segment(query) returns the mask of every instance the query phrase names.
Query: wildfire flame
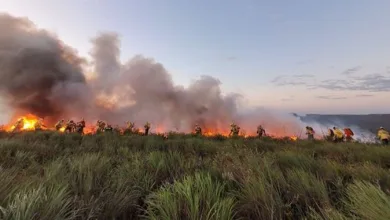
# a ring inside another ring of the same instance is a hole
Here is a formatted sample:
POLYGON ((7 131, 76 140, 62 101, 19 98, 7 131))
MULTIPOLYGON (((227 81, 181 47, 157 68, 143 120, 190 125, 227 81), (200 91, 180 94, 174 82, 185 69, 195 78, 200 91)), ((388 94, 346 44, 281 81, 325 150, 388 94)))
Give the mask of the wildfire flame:
MULTIPOLYGON (((15 118, 16 123, 11 125, 5 126, 4 130, 11 132, 15 130, 24 131, 35 130, 36 124, 40 122, 40 118, 38 116, 31 114, 27 114, 27 115, 15 118), (20 122, 19 126, 22 126, 17 129, 18 122, 20 122)), ((202 134, 205 136, 210 136, 221 135, 229 138, 230 135, 229 128, 223 129, 203 128, 202 134)), ((268 137, 279 139, 284 138, 288 138, 293 141, 297 141, 299 137, 295 136, 289 136, 284 132, 280 132, 274 131, 275 135, 271 135, 268 137)), ((167 132, 163 125, 157 124, 154 130, 158 134, 162 134, 167 132)), ((84 134, 92 134, 96 132, 95 126, 86 126, 84 129, 84 134)), ((239 135, 244 137, 253 136, 257 135, 253 132, 246 133, 248 132, 242 130, 239 135)), ((59 132, 65 132, 66 124, 64 124, 59 130, 59 132)), ((42 127, 43 130, 48 128, 42 127)), ((53 127, 51 130, 55 130, 53 127)), ((116 128, 122 130, 122 129, 116 128)))
MULTIPOLYGON (((22 126, 22 127, 19 128, 20 130, 25 131, 31 130, 35 130, 35 126, 38 122, 40 119, 40 118, 32 114, 27 114, 27 115, 17 118, 17 122, 21 122, 22 126)), ((17 125, 17 123, 16 123, 12 125, 8 125, 6 128, 6 131, 14 131, 17 125)))

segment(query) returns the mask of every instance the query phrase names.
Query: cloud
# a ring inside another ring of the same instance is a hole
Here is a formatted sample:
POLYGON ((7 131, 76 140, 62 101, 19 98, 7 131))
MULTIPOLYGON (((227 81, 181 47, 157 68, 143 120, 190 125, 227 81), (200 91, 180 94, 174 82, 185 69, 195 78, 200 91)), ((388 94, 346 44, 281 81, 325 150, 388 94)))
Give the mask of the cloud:
POLYGON ((363 67, 360 66, 355 66, 357 67, 350 68, 346 70, 341 73, 343 75, 349 75, 354 73, 358 71, 363 67))
POLYGON ((386 73, 381 74, 379 73, 369 74, 361 76, 349 76, 354 72, 358 71, 362 66, 358 66, 344 71, 342 75, 346 76, 347 78, 339 76, 337 79, 328 79, 320 81, 314 81, 316 75, 308 74, 298 74, 290 76, 282 75, 276 77, 270 82, 277 86, 305 86, 308 90, 323 89, 337 91, 345 91, 380 92, 386 92, 390 91, 390 67, 387 66, 386 73))
POLYGON ((297 74, 299 75, 295 75, 292 77, 301 78, 312 78, 315 76, 311 74, 297 74))
POLYGON ((356 95, 356 97, 372 97, 375 95, 369 94, 360 94, 356 95))
POLYGON ((347 80, 342 79, 340 80, 331 79, 322 81, 320 84, 316 85, 317 87, 332 90, 343 90, 358 91, 381 92, 386 91, 390 91, 390 77, 379 74, 371 74, 360 77, 352 77, 347 80))
POLYGON ((277 86, 285 86, 290 85, 294 86, 301 85, 308 85, 308 84, 305 80, 305 79, 314 77, 314 75, 308 74, 297 74, 299 75, 287 76, 283 75, 275 77, 271 82, 277 86))
POLYGON ((272 83, 276 83, 280 81, 287 76, 281 75, 276 77, 272 80, 271 81, 272 83))
POLYGON ((343 100, 348 98, 346 97, 331 96, 317 96, 315 97, 319 99, 334 100, 343 100))

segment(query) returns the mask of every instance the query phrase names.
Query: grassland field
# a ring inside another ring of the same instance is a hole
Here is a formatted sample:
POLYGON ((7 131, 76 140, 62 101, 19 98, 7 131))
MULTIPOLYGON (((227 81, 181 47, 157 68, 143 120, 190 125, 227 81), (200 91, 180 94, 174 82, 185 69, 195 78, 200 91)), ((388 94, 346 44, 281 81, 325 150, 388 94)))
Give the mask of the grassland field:
POLYGON ((263 138, 226 138, 221 136, 199 137, 192 135, 170 133, 167 137, 156 135, 143 136, 137 135, 120 135, 113 133, 106 133, 82 136, 78 134, 67 134, 43 131, 44 132, 26 132, 18 134, 0 133, 0 219, 28 220, 35 219, 52 220, 85 219, 152 219, 173 220, 180 219, 201 220, 258 219, 262 220, 285 219, 330 219, 334 220, 353 219, 390 220, 390 148, 378 145, 357 143, 331 143, 317 140, 313 141, 263 138))

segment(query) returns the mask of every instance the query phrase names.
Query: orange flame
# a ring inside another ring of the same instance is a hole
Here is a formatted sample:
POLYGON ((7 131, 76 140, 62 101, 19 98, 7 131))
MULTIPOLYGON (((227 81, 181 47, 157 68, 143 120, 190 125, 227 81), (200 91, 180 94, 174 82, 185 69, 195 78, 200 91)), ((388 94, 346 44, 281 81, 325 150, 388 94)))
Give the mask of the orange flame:
MULTIPOLYGON (((38 121, 39 121, 39 117, 36 116, 32 114, 27 114, 27 115, 19 117, 17 120, 18 121, 23 121, 23 126, 20 128, 19 129, 23 131, 34 130, 35 130, 35 126, 38 121)), ((12 124, 14 125, 9 125, 6 127, 6 131, 12 131, 15 129, 17 124, 12 124)))
MULTIPOLYGON (((23 124, 22 122, 19 126, 24 125, 16 130, 22 131, 35 130, 35 126, 37 122, 41 119, 37 116, 32 114, 28 114, 20 117, 13 118, 19 120, 23 120, 23 124)), ((202 134, 205 136, 212 136, 221 135, 226 137, 230 137, 230 128, 228 127, 225 128, 221 127, 216 128, 210 127, 203 128, 202 129, 202 134)), ((299 138, 297 136, 290 134, 283 129, 270 129, 271 132, 266 135, 270 137, 277 139, 282 139, 287 138, 293 141, 297 141, 299 138)), ((239 136, 244 137, 250 137, 248 136, 254 137, 256 136, 255 129, 251 130, 249 129, 247 130, 241 129, 239 136)), ((163 134, 169 131, 163 125, 157 124, 154 130, 157 134, 163 134)), ((84 129, 84 134, 94 134, 96 131, 96 127, 92 125, 87 125, 84 129)), ((12 125, 4 126, 4 130, 9 132, 15 130, 17 123, 12 125)), ((59 132, 65 132, 66 125, 62 125, 64 126, 59 129, 59 132)), ((117 128, 122 132, 124 129, 117 128)), ((43 130, 48 128, 42 127, 43 130)), ((56 130, 53 128, 49 128, 51 129, 56 130)))

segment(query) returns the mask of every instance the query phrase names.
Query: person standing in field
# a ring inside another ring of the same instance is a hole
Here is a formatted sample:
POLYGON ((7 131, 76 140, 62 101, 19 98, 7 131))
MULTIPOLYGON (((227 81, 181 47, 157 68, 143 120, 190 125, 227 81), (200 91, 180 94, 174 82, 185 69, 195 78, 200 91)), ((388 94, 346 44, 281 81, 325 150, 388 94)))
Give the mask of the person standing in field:
POLYGON ((230 135, 235 137, 239 135, 240 127, 234 123, 233 124, 232 122, 231 127, 230 135))
POLYGON ((328 133, 326 137, 327 141, 331 141, 329 142, 334 141, 334 135, 335 137, 334 132, 332 129, 328 129, 328 133))
POLYGON ((147 136, 149 132, 150 128, 150 124, 151 123, 147 122, 146 123, 144 126, 144 132, 145 136, 147 136))
POLYGON ((195 127, 194 131, 195 129, 195 134, 200 136, 201 134, 202 136, 202 131, 201 127, 197 124, 196 123, 195 127))
POLYGON ((55 124, 55 129, 58 131, 64 126, 65 120, 66 119, 62 119, 55 124))
POLYGON ((388 145, 389 141, 389 132, 382 127, 380 127, 377 134, 378 139, 382 142, 383 145, 388 145))
POLYGON ((334 140, 336 143, 339 142, 343 142, 344 138, 344 134, 341 130, 336 127, 333 127, 335 137, 334 140))
POLYGON ((257 131, 258 137, 262 137, 266 135, 265 130, 262 126, 263 125, 259 125, 257 128, 257 131))
POLYGON ((344 128, 344 130, 345 138, 346 142, 351 142, 353 140, 352 136, 354 136, 354 135, 353 131, 349 128, 344 128))
POLYGON ((315 132, 313 128, 309 126, 306 126, 306 133, 308 137, 308 140, 314 140, 314 136, 315 132))

